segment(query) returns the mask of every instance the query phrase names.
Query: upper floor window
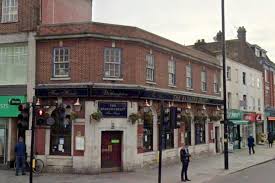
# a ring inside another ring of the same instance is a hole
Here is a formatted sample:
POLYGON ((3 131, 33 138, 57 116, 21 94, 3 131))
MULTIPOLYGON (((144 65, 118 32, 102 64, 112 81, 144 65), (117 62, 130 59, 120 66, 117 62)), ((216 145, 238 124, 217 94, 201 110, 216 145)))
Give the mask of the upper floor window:
POLYGON ((227 66, 227 75, 226 75, 228 80, 231 80, 231 67, 229 66, 227 66))
POLYGON ((262 99, 258 98, 258 111, 261 111, 261 100, 262 99))
POLYGON ((265 82, 269 82, 268 71, 266 69, 264 70, 265 82))
POLYGON ((203 66, 203 70, 201 72, 201 90, 205 92, 206 90, 207 92, 207 79, 206 78, 207 76, 205 68, 203 66))
POLYGON ((239 72, 237 68, 236 70, 236 83, 240 82, 239 81, 239 72))
POLYGON ((56 77, 69 77, 69 49, 67 48, 55 48, 54 51, 54 60, 53 64, 54 64, 53 72, 53 76, 56 77))
POLYGON ((18 20, 18 0, 2 0, 2 23, 13 22, 17 22, 18 20))
POLYGON ((169 61, 168 64, 168 72, 169 82, 168 84, 172 86, 175 86, 176 84, 176 74, 175 61, 169 61))
POLYGON ((154 77, 155 73, 155 69, 154 56, 152 55, 146 55, 146 63, 147 61, 146 70, 146 80, 149 81, 154 81, 155 79, 154 77))
POLYGON ((121 49, 119 48, 105 48, 104 51, 104 76, 110 78, 120 78, 121 76, 121 49))
POLYGON ((243 84, 246 85, 246 74, 247 73, 243 72, 243 84))
POLYGON ((227 94, 227 98, 228 102, 227 100, 227 105, 228 109, 231 109, 232 107, 232 96, 231 92, 228 92, 227 94))
POLYGON ((214 93, 219 93, 219 82, 218 73, 214 73, 214 87, 213 85, 214 89, 214 93))
POLYGON ((260 88, 260 80, 261 79, 257 78, 257 87, 260 88))
POLYGON ((21 84, 26 84, 27 82, 27 69, 28 53, 28 49, 27 45, 4 45, 0 46, 0 85, 21 84))
POLYGON ((186 67, 186 87, 190 89, 193 87, 192 76, 192 68, 191 64, 188 64, 186 67))

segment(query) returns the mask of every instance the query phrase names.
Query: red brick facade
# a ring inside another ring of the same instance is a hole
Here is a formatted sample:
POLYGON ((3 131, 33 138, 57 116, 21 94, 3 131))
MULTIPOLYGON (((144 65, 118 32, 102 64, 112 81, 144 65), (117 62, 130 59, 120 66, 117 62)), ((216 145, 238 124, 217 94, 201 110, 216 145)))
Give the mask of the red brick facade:
MULTIPOLYGON (((35 31, 39 22, 40 5, 39 0, 18 0, 18 22, 5 23, 1 23, 0 26, 0 34, 6 34, 24 32, 35 31)), ((0 10, 2 16, 2 0, 0 4, 0 10)))
POLYGON ((264 89, 264 103, 265 107, 275 107, 275 103, 274 99, 275 101, 274 94, 275 96, 274 83, 274 73, 272 71, 268 70, 264 71, 267 72, 267 77, 268 77, 267 79, 265 73, 263 74, 264 76, 264 87, 263 85, 264 89))
MULTIPOLYGON (((98 40, 91 38, 81 39, 39 41, 37 44, 37 84, 64 83, 75 83, 94 82, 101 83, 103 82, 110 83, 110 81, 104 81, 103 69, 104 61, 104 48, 108 47, 112 47, 113 40, 98 40), (52 71, 53 49, 60 46, 61 45, 70 49, 70 80, 64 81, 52 81, 52 71)), ((149 48, 139 44, 135 44, 129 41, 115 41, 115 46, 122 49, 122 75, 123 81, 116 81, 116 83, 146 85, 151 85, 146 83, 146 62, 145 58, 146 54, 150 54, 150 49, 155 58, 155 80, 156 84, 151 86, 162 88, 184 91, 187 91, 186 84, 186 65, 190 63, 192 64, 193 74, 193 92, 211 95, 215 95, 213 87, 214 75, 215 71, 220 76, 220 69, 215 67, 193 61, 189 59, 158 50, 154 48, 149 48), (168 61, 171 60, 171 55, 176 62, 176 88, 172 88, 168 86, 168 61), (207 77, 207 87, 208 89, 206 93, 202 92, 201 89, 200 74, 203 67, 206 67, 207 77)))

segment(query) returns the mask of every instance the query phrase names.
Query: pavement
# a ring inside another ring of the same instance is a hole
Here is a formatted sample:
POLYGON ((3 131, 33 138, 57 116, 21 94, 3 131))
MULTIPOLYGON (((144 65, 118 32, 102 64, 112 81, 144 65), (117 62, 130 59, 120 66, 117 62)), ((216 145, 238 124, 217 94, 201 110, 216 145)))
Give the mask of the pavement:
POLYGON ((212 180, 211 179, 211 183, 260 183, 258 182, 267 183, 274 183, 274 178, 275 178, 274 174, 275 170, 275 161, 272 161, 267 163, 252 167, 243 171, 228 175, 216 178, 212 180))
MULTIPOLYGON (((201 157, 191 160, 190 164, 189 173, 189 177, 193 183, 206 183, 214 179, 227 175, 242 171, 254 166, 272 161, 275 157, 275 147, 270 149, 265 146, 257 146, 255 149, 256 153, 253 155, 248 155, 248 149, 237 150, 233 153, 229 153, 229 170, 224 170, 224 158, 223 154, 206 157, 201 157)), ((139 182, 148 183, 158 182, 158 168, 145 168, 143 169, 139 169, 134 172, 126 172, 110 173, 95 175, 69 174, 49 174, 43 173, 39 176, 35 176, 33 180, 34 183, 100 183, 141 183, 139 182)), ((181 165, 179 164, 167 165, 162 168, 162 183, 180 183, 180 177, 181 165)), ((25 183, 29 182, 29 176, 15 176, 14 171, 10 170, 0 170, 0 183, 12 182, 13 183, 25 183)))

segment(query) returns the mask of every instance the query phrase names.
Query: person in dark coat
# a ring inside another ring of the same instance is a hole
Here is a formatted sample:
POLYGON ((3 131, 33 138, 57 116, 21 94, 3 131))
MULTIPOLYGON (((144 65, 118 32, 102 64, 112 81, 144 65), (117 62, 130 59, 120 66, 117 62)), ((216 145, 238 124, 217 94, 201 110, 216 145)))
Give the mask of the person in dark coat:
POLYGON ((254 155, 255 153, 254 146, 255 146, 254 142, 255 142, 254 138, 251 133, 250 135, 247 140, 248 140, 248 143, 249 153, 251 156, 251 149, 253 152, 254 155))
POLYGON ((270 131, 268 134, 268 135, 269 148, 272 148, 273 142, 273 135, 270 131))
POLYGON ((16 161, 16 175, 17 177, 19 172, 20 168, 22 172, 22 175, 25 175, 25 163, 26 147, 24 141, 23 143, 23 138, 21 137, 19 137, 19 142, 17 143, 15 147, 16 161))
POLYGON ((181 179, 181 181, 185 182, 186 181, 190 181, 192 180, 188 179, 188 174, 187 176, 188 168, 189 164, 191 155, 189 153, 188 145, 184 145, 186 146, 180 150, 180 157, 182 164, 181 179))

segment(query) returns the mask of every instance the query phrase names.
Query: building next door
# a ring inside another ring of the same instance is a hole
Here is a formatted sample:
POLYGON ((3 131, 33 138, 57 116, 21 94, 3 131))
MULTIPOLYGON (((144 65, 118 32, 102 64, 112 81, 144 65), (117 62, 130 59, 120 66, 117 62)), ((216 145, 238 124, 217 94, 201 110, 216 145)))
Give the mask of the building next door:
POLYGON ((121 170, 121 164, 122 164, 121 160, 122 154, 121 155, 122 149, 122 132, 118 131, 104 131, 102 132, 101 156, 101 168, 109 168, 113 170, 111 171, 117 171, 121 170))

